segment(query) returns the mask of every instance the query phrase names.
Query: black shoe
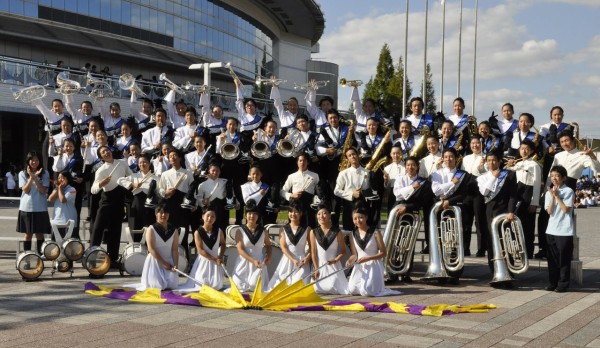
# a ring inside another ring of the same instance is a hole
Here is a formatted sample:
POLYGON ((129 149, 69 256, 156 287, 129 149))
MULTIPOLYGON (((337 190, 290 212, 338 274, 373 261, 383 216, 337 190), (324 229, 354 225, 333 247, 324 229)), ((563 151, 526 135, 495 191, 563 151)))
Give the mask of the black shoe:
POLYGON ((182 203, 181 204, 181 208, 191 210, 196 207, 196 203, 194 198, 190 199, 186 198, 185 197, 182 203))
POLYGON ((483 250, 478 250, 476 254, 476 257, 484 257, 486 256, 486 252, 483 250))
POLYGON ((464 255, 465 257, 469 256, 470 258, 471 254, 470 250, 466 250, 464 251, 464 255))
POLYGON ((516 287, 513 282, 506 282, 504 285, 505 289, 512 289, 516 288, 516 287))
POLYGON ((121 264, 117 261, 111 261, 110 268, 110 269, 114 269, 119 270, 121 269, 121 264))
POLYGON ((230 198, 226 198, 226 203, 224 207, 226 210, 230 210, 235 208, 235 198, 231 197, 230 198))
POLYGON ((429 254, 429 247, 427 246, 419 253, 424 254, 429 254))
POLYGON ((449 278, 448 283, 454 285, 458 285, 459 283, 459 278, 454 277, 450 277, 452 278, 449 278))
POLYGON ((405 283, 413 283, 413 282, 412 278, 408 275, 401 277, 401 281, 405 283))
POLYGON ((546 259, 546 252, 544 250, 540 250, 539 252, 534 255, 534 258, 537 259, 546 259))
POLYGON ((557 287, 554 291, 558 293, 562 293, 567 292, 567 288, 565 287, 557 287))
POLYGON ((557 287, 553 285, 548 285, 548 286, 544 288, 544 290, 549 291, 555 291, 557 287))

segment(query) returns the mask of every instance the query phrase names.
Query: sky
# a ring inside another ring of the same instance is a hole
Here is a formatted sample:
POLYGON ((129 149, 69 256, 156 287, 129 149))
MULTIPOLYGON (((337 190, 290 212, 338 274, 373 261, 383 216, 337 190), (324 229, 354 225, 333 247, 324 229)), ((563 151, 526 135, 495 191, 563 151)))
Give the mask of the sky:
MULTIPOLYGON (((550 108, 558 104, 565 110, 565 122, 577 122, 580 127, 580 137, 592 136, 600 139, 600 122, 597 114, 600 106, 600 0, 479 0, 477 21, 477 39, 475 51, 475 0, 463 0, 460 88, 460 96, 466 100, 466 112, 472 115, 472 101, 475 99, 475 115, 479 121, 487 119, 493 111, 499 115, 503 103, 510 102, 514 105, 516 114, 528 112, 534 115, 536 127, 550 121, 550 108), (473 93, 475 60, 475 98, 473 93)), ((341 77, 367 81, 375 74, 380 51, 384 43, 389 44, 394 64, 404 55, 405 37, 406 0, 317 0, 325 17, 325 30, 319 42, 321 51, 312 57, 339 64, 341 77)), ((437 105, 440 109, 442 57, 442 42, 444 42, 444 81, 443 112, 452 114, 452 102, 458 91, 460 16, 460 0, 446 0, 445 40, 442 40, 443 5, 440 0, 429 0, 427 23, 427 62, 431 65, 437 105)), ((413 96, 419 95, 423 78, 425 43, 425 0, 409 0, 407 75, 413 87, 413 96)), ((349 109, 351 89, 339 88, 339 109, 349 109)))

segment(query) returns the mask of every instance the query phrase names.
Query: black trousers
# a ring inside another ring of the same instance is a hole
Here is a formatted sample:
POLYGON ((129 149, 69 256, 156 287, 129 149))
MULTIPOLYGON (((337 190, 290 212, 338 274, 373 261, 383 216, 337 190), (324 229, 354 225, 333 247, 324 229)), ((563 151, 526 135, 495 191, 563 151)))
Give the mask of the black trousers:
POLYGON ((521 221, 525 240, 525 248, 528 258, 531 259, 533 258, 534 249, 535 231, 535 222, 536 224, 535 212, 530 214, 528 205, 521 205, 517 211, 517 215, 521 221))
POLYGON ((548 234, 546 235, 547 241, 547 254, 549 278, 549 284, 558 288, 569 288, 571 263, 573 254, 573 236, 557 236, 548 234))
POLYGON ((475 220, 475 224, 477 233, 477 251, 485 251, 488 249, 487 246, 489 242, 489 234, 488 225, 486 217, 486 212, 483 195, 476 195, 473 200, 473 208, 475 220))
POLYGON ((102 191, 100 195, 101 196, 97 213, 94 223, 91 236, 91 244, 94 246, 99 246, 103 239, 104 231, 106 230, 105 240, 107 245, 107 251, 110 257, 111 261, 116 261, 119 256, 119 248, 120 244, 122 220, 124 211, 123 207, 124 195, 124 188, 117 186, 118 187, 109 192, 102 191))

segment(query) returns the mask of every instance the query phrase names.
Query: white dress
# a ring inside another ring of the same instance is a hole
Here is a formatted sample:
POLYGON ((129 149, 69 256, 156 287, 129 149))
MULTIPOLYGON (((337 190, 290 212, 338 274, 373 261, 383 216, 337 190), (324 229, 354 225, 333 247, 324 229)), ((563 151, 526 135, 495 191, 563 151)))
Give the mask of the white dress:
MULTIPOLYGON (((224 273, 223 268, 213 261, 206 258, 202 255, 198 254, 190 273, 191 276, 202 283, 213 288, 214 289, 219 290, 223 288, 224 273)), ((220 246, 220 236, 221 232, 216 225, 212 232, 204 234, 203 243, 203 250, 217 259, 220 246), (211 248, 207 243, 209 240, 214 243, 211 248)), ((177 290, 184 291, 197 291, 202 287, 197 283, 189 279, 177 290)), ((200 230, 201 236, 204 230, 200 230)))
MULTIPOLYGON (((141 284, 135 288, 140 291, 146 290, 148 288, 157 288, 161 290, 168 289, 174 289, 178 287, 179 278, 177 273, 166 269, 149 253, 146 258, 141 277, 141 284)), ((172 249, 174 233, 165 241, 163 239, 156 231, 153 226, 149 226, 149 232, 153 233, 155 242, 155 249, 162 258, 168 263, 173 264, 172 249)))
MULTIPOLYGON (((232 279, 240 291, 245 292, 253 291, 260 275, 262 278, 262 289, 265 290, 269 282, 267 267, 258 268, 252 263, 240 255, 239 255, 235 264, 232 279)), ((263 253, 264 247, 264 242, 265 234, 263 230, 257 231, 260 235, 254 244, 249 238, 248 234, 253 234, 244 226, 240 226, 242 231, 238 232, 241 233, 243 245, 246 253, 263 264, 265 258, 263 253)))
MULTIPOLYGON (((332 265, 327 265, 319 269, 320 275, 314 287, 316 292, 322 294, 347 294, 348 282, 344 272, 339 270, 343 269, 339 261, 332 265), (327 276, 335 272, 338 272, 336 274, 328 277, 327 276), (326 279, 320 281, 318 280, 327 277, 326 279)), ((339 253, 339 247, 337 239, 337 234, 332 230, 328 233, 333 239, 327 250, 326 248, 325 250, 319 241, 318 233, 322 233, 320 228, 315 228, 315 234, 317 241, 317 256, 318 268, 326 264, 328 260, 333 260, 339 253)))
MULTIPOLYGON (((360 264, 354 265, 353 269, 348 281, 348 294, 364 296, 385 296, 401 294, 401 292, 385 288, 384 279, 384 268, 382 259, 368 261, 360 264)), ((352 238, 357 254, 357 260, 361 258, 376 255, 378 250, 376 239, 373 233, 367 243, 364 250, 360 247, 355 233, 352 238)))
MULTIPOLYGON (((304 265, 301 269, 295 271, 295 265, 284 253, 268 285, 268 291, 272 289, 280 282, 290 275, 290 274, 294 269, 294 273, 287 280, 287 284, 292 284, 301 279, 307 277, 310 273, 310 269, 308 264, 304 265)), ((294 256, 295 260, 299 261, 306 258, 307 232, 308 228, 304 227, 298 227, 295 232, 292 230, 290 224, 284 225, 284 235, 286 245, 290 253, 294 256), (302 234, 295 245, 287 233, 290 231, 297 240, 298 232, 302 232, 302 234), (290 229, 286 233, 285 229, 290 229)), ((308 277, 305 282, 309 281, 308 277)))

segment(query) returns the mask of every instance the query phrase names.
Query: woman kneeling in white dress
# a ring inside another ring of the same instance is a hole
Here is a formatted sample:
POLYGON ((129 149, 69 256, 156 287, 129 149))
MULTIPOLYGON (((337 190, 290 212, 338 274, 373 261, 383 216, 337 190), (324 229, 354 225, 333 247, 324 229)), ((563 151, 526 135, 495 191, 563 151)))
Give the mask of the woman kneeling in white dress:
POLYGON ((203 215, 203 224, 199 229, 194 232, 194 239, 198 255, 192 267, 190 275, 200 283, 189 280, 181 287, 187 290, 194 291, 200 290, 201 284, 207 285, 217 290, 223 289, 224 272, 222 266, 226 245, 224 235, 220 228, 215 225, 216 217, 215 207, 208 206, 203 215))
POLYGON ((136 289, 142 291, 151 288, 156 288, 161 290, 177 288, 179 279, 176 272, 178 257, 178 243, 179 239, 177 229, 168 224, 169 212, 165 203, 161 202, 155 209, 156 223, 146 228, 145 237, 149 253, 146 258, 143 269, 141 279, 141 285, 136 289))
POLYGON ((314 286, 316 292, 323 294, 347 294, 348 283, 340 262, 346 252, 346 248, 343 235, 339 229, 332 228, 331 209, 326 203, 321 203, 318 208, 317 215, 317 219, 319 226, 313 230, 310 237, 311 245, 311 254, 314 267, 318 269, 312 274, 316 283, 314 286))
POLYGON ((292 284, 299 280, 306 278, 305 283, 309 281, 308 276, 310 272, 309 264, 310 260, 310 251, 307 253, 306 249, 307 245, 311 245, 307 242, 311 229, 307 226, 301 226, 302 214, 303 210, 301 201, 297 200, 291 200, 289 206, 288 215, 290 222, 284 226, 280 233, 279 240, 281 249, 284 255, 277 267, 269 283, 269 290, 274 288, 277 284, 287 278, 287 284, 292 284))
POLYGON ((251 199, 246 203, 246 225, 241 225, 236 234, 236 245, 239 255, 236 261, 232 277, 234 282, 240 291, 245 292, 254 291, 260 276, 262 279, 262 288, 265 290, 269 282, 267 267, 271 260, 272 250, 271 244, 268 233, 264 233, 263 227, 258 224, 259 218, 259 211, 255 200, 251 199), (266 258, 264 254, 266 248, 266 258))
POLYGON ((352 267, 353 270, 348 281, 348 293, 353 295, 370 296, 380 296, 397 295, 401 292, 385 288, 384 279, 384 266, 382 260, 386 255, 386 250, 381 233, 374 227, 367 226, 367 213, 364 206, 358 204, 353 211, 352 216, 354 225, 356 226, 350 238, 350 243, 352 252, 352 256, 347 260, 346 265, 352 267))

